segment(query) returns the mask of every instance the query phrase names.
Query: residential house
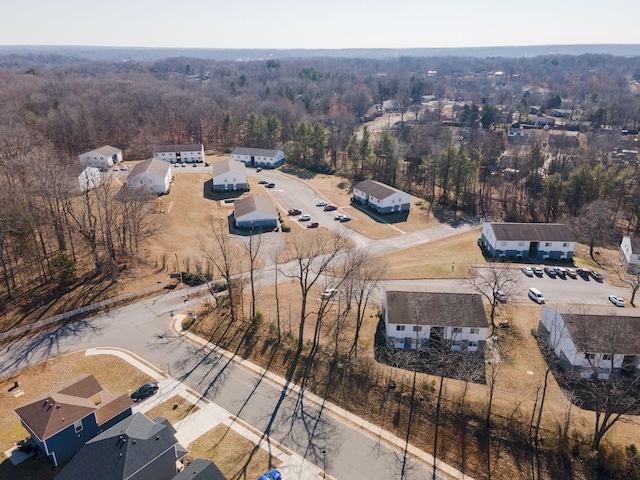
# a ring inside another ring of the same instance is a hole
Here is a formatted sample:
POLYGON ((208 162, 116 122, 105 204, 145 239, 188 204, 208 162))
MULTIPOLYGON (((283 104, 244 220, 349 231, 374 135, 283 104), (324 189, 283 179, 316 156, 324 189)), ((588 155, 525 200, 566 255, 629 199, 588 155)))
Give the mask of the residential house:
POLYGON ((619 254, 620 261, 624 267, 627 273, 635 275, 640 274, 640 237, 633 237, 626 235, 622 239, 619 254))
POLYGON ((101 184, 102 178, 99 168, 95 167, 85 167, 75 164, 69 164, 64 169, 64 174, 66 177, 66 185, 68 185, 68 191, 72 194, 76 194, 78 195, 95 188, 101 184))
POLYGON ((123 161, 122 150, 107 145, 96 150, 93 150, 79 155, 80 165, 105 169, 110 167, 123 161))
POLYGON ((214 192, 231 191, 247 191, 249 188, 245 164, 230 158, 214 164, 211 166, 213 190, 214 192))
POLYGON ((198 458, 189 463, 178 475, 173 478, 173 480, 227 480, 226 478, 215 464, 210 461, 198 458))
POLYGON ((411 199, 410 195, 397 189, 376 181, 370 180, 364 180, 353 187, 353 200, 367 206, 381 214, 406 212, 408 213, 410 209, 411 199))
POLYGON ((165 194, 168 192, 172 177, 172 169, 169 163, 158 160, 154 158, 143 161, 136 164, 131 171, 127 179, 127 185, 131 188, 143 189, 160 194, 165 194))
POLYGON ((247 166, 254 167, 275 168, 284 164, 285 158, 284 152, 281 150, 255 148, 241 147, 236 147, 231 154, 231 159, 242 162, 247 166))
POLYGON ((439 293, 433 292, 388 290, 383 290, 382 311, 388 347, 399 349, 427 349, 435 343, 439 345, 443 343, 453 351, 484 352, 488 331, 488 323, 481 295, 472 293, 439 293))
POLYGON ((579 132, 575 131, 558 131, 554 130, 549 132, 549 145, 555 147, 563 149, 572 148, 579 148, 579 132))
POLYGON ((640 375, 640 338, 637 333, 640 329, 640 316, 632 309, 622 309, 615 307, 590 306, 585 312, 575 313, 575 307, 566 305, 553 307, 543 306, 538 329, 539 333, 556 356, 561 367, 569 374, 577 377, 606 379, 613 375, 625 374, 640 375))
POLYGON ((161 417, 151 420, 141 413, 136 413, 108 429, 87 443, 56 477, 56 480, 75 480, 80 479, 103 480, 171 480, 178 474, 178 462, 188 453, 178 442, 175 436, 176 431, 167 420, 161 417))
POLYGON ((234 211, 235 223, 238 228, 276 227, 278 224, 278 212, 272 201, 268 198, 262 197, 255 195, 251 195, 234 202, 234 211))
POLYGON ((481 242, 488 254, 497 258, 531 259, 540 260, 548 259, 557 260, 572 260, 574 253, 576 241, 575 236, 568 226, 563 224, 533 223, 495 223, 485 222, 482 228, 481 242))
POLYGON ((531 126, 535 128, 541 128, 548 129, 552 128, 555 124, 555 120, 554 118, 538 116, 534 115, 529 115, 523 124, 531 126))
POLYGON ((39 397, 15 410, 22 424, 38 447, 49 457, 53 464, 57 466, 70 458, 89 440, 131 415, 133 402, 125 393, 112 394, 101 386, 93 375, 81 375, 73 380, 57 387, 43 396, 39 397))
POLYGON ((153 158, 172 163, 201 163, 204 159, 204 146, 201 144, 190 144, 186 145, 153 145, 153 158))

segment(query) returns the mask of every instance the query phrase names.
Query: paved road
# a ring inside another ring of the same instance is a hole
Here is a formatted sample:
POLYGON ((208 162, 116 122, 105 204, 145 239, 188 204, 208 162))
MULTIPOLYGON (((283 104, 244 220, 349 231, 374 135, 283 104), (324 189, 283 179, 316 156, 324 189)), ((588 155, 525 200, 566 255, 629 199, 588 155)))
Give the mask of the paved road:
MULTIPOLYGON (((109 314, 78 322, 45 336, 21 341, 0 350, 0 377, 31 364, 69 352, 94 347, 117 347, 131 351, 160 368, 261 431, 270 433, 271 437, 321 468, 323 459, 322 450, 326 450, 327 471, 336 479, 386 479, 399 477, 402 466, 402 454, 376 439, 344 423, 335 417, 298 398, 287 394, 285 390, 241 368, 219 356, 195 346, 171 332, 169 311, 191 306, 183 303, 180 292, 171 292, 162 296, 124 307, 109 314)), ((406 480, 428 478, 429 470, 417 462, 409 460, 406 480)))

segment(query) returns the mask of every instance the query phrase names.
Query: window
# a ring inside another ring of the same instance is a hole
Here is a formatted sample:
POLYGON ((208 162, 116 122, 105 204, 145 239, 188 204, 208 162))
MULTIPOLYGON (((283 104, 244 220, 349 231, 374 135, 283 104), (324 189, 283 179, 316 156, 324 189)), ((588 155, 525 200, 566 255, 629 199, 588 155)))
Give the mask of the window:
POLYGON ((415 326, 414 324, 413 329, 414 332, 418 332, 422 331, 422 326, 415 326))
POLYGON ((403 325, 397 325, 396 328, 397 331, 403 331, 405 330, 405 326, 403 325))
POLYGON ((549 247, 551 246, 551 242, 545 242, 545 247, 549 247))
POLYGON ((602 356, 603 360, 611 360, 612 356, 609 354, 605 354, 602 356))
POLYGON ((462 328, 460 327, 453 327, 453 331, 454 335, 456 333, 462 333, 462 328))
POLYGON ((588 360, 593 360, 595 358, 595 354, 589 353, 585 353, 584 356, 585 354, 585 359, 588 360))
POLYGON ((478 334, 479 332, 479 328, 471 328, 470 330, 470 334, 478 334))
POLYGON ((525 244, 525 242, 521 241, 519 243, 518 241, 518 246, 524 246, 525 244))
POLYGON ((500 243, 501 246, 506 246, 507 244, 507 242, 505 241, 503 241, 501 242, 500 243))
POLYGON ((83 429, 82 420, 78 420, 78 421, 74 423, 74 428, 76 433, 78 433, 82 431, 83 429))
POLYGON ((469 347, 476 347, 478 346, 478 342, 476 341, 469 341, 468 344, 469 347))
POLYGON ((569 245, 569 243, 563 243, 562 247, 563 246, 564 247, 568 247, 569 245))

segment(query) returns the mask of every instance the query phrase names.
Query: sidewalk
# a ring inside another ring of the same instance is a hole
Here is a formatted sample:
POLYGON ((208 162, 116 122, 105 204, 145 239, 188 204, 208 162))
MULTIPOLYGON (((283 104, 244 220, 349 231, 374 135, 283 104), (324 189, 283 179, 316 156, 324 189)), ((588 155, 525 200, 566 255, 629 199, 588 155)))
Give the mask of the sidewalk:
POLYGON ((158 383, 159 389, 155 395, 133 406, 133 412, 145 413, 175 396, 179 395, 198 407, 198 411, 184 418, 172 426, 176 429, 176 437, 180 444, 187 448, 195 440, 217 426, 222 424, 233 430, 275 457, 283 463, 278 468, 285 478, 296 478, 302 480, 317 480, 322 477, 323 471, 316 466, 272 440, 266 441, 259 436, 259 432, 255 432, 235 421, 232 414, 216 404, 202 397, 193 394, 183 384, 168 376, 146 362, 123 350, 106 348, 92 348, 85 351, 85 355, 114 355, 126 361, 136 368, 148 375, 158 383))

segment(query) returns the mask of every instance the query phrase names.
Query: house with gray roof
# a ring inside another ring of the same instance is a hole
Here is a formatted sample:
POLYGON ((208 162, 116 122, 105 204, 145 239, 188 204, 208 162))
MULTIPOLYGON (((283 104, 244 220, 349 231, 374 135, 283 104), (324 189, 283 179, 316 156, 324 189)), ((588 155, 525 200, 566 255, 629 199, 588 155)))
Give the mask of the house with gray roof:
MULTIPOLYGON (((42 396, 20 407, 15 410, 23 426, 29 433, 32 439, 44 454, 48 456, 52 463, 57 466, 72 457, 87 441, 131 415, 133 402, 126 393, 113 394, 103 388, 93 376, 85 374, 59 386, 42 396)), ((89 476, 75 478, 93 478, 89 476)))
POLYGON ((231 154, 231 159, 242 162, 247 166, 252 167, 275 168, 284 164, 285 158, 284 152, 281 150, 254 148, 242 147, 236 147, 231 154))
POLYGON ((431 346, 444 344, 452 351, 484 352, 488 331, 488 323, 481 295, 474 293, 464 293, 388 290, 384 289, 383 293, 382 306, 382 313, 385 326, 387 345, 391 348, 410 350, 411 349, 427 349, 431 346))
POLYGON ((178 145, 153 145, 153 158, 171 163, 201 163, 204 159, 204 146, 201 144, 182 144, 178 145))
POLYGON ((215 192, 236 191, 247 191, 249 188, 245 164, 241 162, 230 158, 216 163, 211 166, 213 191, 215 192))
POLYGON ((105 169, 123 161, 122 151, 120 149, 107 145, 95 150, 83 153, 79 157, 80 165, 87 167, 93 167, 105 169))
POLYGON ((622 237, 619 254, 619 258, 627 273, 634 275, 640 274, 640 237, 634 237, 626 235, 622 237))
POLYGON ((553 307, 543 306, 538 328, 538 332, 556 356, 561 367, 570 375, 582 378, 608 379, 612 375, 617 375, 623 372, 634 377, 640 375, 640 319, 635 309, 623 309, 615 307, 593 306, 579 310, 570 305, 559 305, 553 307))
POLYGON ((151 421, 143 413, 136 413, 103 432, 87 443, 56 477, 56 480, 75 480, 79 479, 106 480, 172 480, 178 473, 177 463, 189 452, 179 444, 175 436, 176 431, 166 419, 159 417, 151 421))
POLYGON ((410 195, 397 189, 376 181, 370 180, 364 180, 353 187, 353 200, 372 209, 381 214, 409 212, 410 208, 411 199, 410 195))
POLYGON ((170 163, 161 161, 154 158, 137 163, 130 172, 127 181, 127 186, 136 189, 142 189, 160 194, 167 194, 172 178, 172 168, 170 163))
POLYGON ((278 213, 276 208, 272 201, 268 198, 262 197, 255 195, 251 195, 234 202, 234 211, 235 223, 238 228, 277 227, 278 223, 278 213))
POLYGON ((575 236, 569 227, 564 224, 538 223, 501 223, 485 222, 482 228, 481 243, 488 254, 499 259, 564 260, 570 261, 573 257, 576 243, 575 236))
POLYGON ((226 478, 215 464, 211 461, 197 458, 190 463, 177 475, 172 480, 227 480, 226 478))

